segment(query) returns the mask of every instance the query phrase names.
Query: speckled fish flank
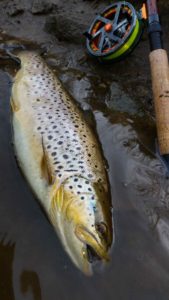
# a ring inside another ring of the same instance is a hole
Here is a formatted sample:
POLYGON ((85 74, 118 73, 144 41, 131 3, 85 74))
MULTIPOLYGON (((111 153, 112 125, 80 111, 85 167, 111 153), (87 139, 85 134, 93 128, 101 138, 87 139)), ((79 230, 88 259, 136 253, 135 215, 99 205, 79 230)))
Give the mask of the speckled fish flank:
POLYGON ((18 162, 24 174, 47 213, 59 236, 66 250, 69 254, 75 264, 85 273, 91 273, 91 266, 90 262, 91 258, 90 249, 98 257, 104 260, 108 259, 108 249, 111 245, 112 237, 111 211, 110 206, 107 179, 103 159, 100 153, 97 141, 91 130, 86 123, 80 110, 72 99, 64 90, 60 82, 38 54, 24 51, 18 55, 21 61, 21 68, 17 74, 13 85, 11 103, 13 114, 14 141, 18 162))

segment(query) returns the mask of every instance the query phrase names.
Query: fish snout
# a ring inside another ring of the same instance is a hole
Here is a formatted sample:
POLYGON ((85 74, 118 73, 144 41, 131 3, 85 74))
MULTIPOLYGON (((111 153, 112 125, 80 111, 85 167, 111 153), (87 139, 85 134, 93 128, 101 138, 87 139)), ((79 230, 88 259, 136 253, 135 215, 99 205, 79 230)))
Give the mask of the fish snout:
POLYGON ((100 260, 109 261, 110 259, 108 252, 108 247, 105 239, 100 238, 100 236, 96 229, 92 230, 92 231, 82 225, 76 225, 75 230, 75 234, 78 239, 84 244, 86 245, 87 255, 89 261, 92 262, 95 260, 100 260))

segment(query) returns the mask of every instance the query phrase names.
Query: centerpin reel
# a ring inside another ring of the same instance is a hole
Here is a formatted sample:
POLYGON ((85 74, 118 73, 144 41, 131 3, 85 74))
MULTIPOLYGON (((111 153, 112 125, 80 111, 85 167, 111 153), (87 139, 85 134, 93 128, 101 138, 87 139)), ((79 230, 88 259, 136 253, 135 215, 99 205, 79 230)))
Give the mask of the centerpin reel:
POLYGON ((98 14, 92 23, 88 31, 84 33, 87 39, 87 49, 90 54, 95 57, 104 62, 109 61, 115 61, 119 60, 123 58, 131 52, 135 47, 139 41, 143 31, 143 19, 146 18, 146 13, 144 5, 142 9, 138 13, 135 9, 129 2, 124 1, 120 1, 113 4, 109 6, 100 14, 98 14))

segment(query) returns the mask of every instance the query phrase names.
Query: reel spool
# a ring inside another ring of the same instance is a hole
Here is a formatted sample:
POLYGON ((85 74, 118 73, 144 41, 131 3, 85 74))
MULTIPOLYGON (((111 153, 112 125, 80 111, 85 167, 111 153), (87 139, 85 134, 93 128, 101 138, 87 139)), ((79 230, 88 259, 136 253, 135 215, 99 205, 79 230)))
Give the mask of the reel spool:
POLYGON ((143 24, 141 16, 134 8, 131 4, 125 1, 121 1, 113 4, 108 7, 99 15, 95 18, 89 29, 85 34, 87 38, 87 47, 89 54, 95 57, 104 62, 109 61, 115 61, 119 60, 123 58, 131 52, 137 44, 141 36, 143 29, 143 24))

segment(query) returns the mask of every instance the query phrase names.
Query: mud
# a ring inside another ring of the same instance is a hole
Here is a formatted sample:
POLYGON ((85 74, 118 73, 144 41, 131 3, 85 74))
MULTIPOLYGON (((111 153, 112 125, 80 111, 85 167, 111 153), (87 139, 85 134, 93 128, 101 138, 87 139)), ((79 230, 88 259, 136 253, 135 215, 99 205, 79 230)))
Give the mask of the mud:
MULTIPOLYGON (((169 182, 165 176, 165 170, 155 155, 155 145, 156 131, 151 89, 151 82, 148 57, 149 49, 146 29, 141 41, 133 53, 124 61, 111 65, 101 65, 86 54, 85 40, 82 34, 88 27, 96 13, 110 3, 109 1, 75 1, 57 0, 12 1, 0 0, 1 13, 0 24, 0 50, 5 43, 12 44, 20 43, 27 49, 36 49, 43 53, 43 57, 60 78, 66 88, 73 96, 82 108, 87 120, 96 131, 99 137, 107 163, 114 210, 113 214, 115 226, 115 242, 112 252, 111 262, 103 269, 97 269, 95 275, 91 278, 87 278, 74 267, 65 253, 56 235, 21 174, 17 166, 13 151, 9 103, 12 78, 18 68, 16 64, 10 60, 4 59, 5 51, 0 51, 0 157, 0 299, 4 300, 23 299, 79 299, 152 300, 168 300, 169 288, 169 238, 168 234, 169 220, 169 182)), ((159 1, 164 33, 165 48, 169 50, 168 32, 169 28, 168 18, 169 14, 168 1, 159 1)))

